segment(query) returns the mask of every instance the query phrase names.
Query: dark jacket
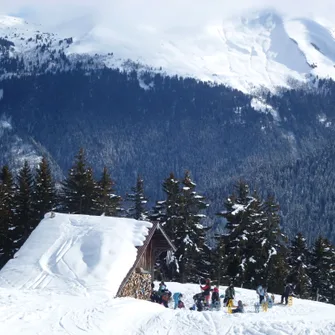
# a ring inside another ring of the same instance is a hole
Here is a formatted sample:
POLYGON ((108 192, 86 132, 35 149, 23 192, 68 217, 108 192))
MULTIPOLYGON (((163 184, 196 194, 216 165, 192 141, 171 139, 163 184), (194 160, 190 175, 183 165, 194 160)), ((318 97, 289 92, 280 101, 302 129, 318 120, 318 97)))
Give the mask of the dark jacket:
POLYGON ((284 295, 289 296, 293 294, 293 290, 291 285, 286 285, 284 292, 284 295))
POLYGON ((235 295, 235 292, 234 287, 228 287, 225 292, 225 298, 230 299, 234 299, 235 295))
POLYGON ((212 295, 212 303, 214 303, 220 301, 219 294, 218 292, 213 292, 212 295))

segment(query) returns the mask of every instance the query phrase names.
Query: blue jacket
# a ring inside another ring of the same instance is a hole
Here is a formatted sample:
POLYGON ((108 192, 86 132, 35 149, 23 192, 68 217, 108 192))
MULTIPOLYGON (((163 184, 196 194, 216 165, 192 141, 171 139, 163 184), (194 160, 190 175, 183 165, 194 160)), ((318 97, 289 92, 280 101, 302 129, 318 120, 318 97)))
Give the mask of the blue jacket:
POLYGON ((178 293, 174 293, 173 296, 173 300, 175 301, 179 301, 179 300, 181 293, 177 292, 178 293))
POLYGON ((261 296, 265 296, 265 290, 261 285, 259 287, 258 285, 257 291, 256 289, 257 294, 261 296))

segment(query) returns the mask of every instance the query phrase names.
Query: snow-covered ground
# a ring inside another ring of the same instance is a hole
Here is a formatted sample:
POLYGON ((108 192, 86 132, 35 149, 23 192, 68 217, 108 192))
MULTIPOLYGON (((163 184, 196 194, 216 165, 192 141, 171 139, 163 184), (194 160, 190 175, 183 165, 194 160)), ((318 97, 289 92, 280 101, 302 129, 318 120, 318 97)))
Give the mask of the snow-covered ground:
MULTIPOLYGON (((121 24, 116 20, 94 20, 89 16, 73 20, 53 28, 53 33, 44 34, 36 30, 43 31, 43 27, 29 24, 22 20, 0 15, 0 35, 14 42, 13 54, 23 52, 28 63, 37 57, 40 64, 56 49, 56 55, 60 50, 71 56, 87 54, 95 57, 98 64, 105 64, 110 67, 130 68, 126 60, 142 64, 144 69, 151 67, 156 71, 173 75, 188 76, 211 82, 223 83, 248 93, 260 87, 274 90, 278 87, 291 87, 308 80, 310 76, 328 77, 335 78, 335 44, 333 24, 325 20, 289 17, 272 10, 262 10, 254 12, 241 13, 230 18, 192 23, 183 22, 177 25, 172 21, 164 25, 159 25, 147 17, 144 23, 139 19, 121 24), (43 44, 48 45, 49 51, 43 48, 43 44), (73 40, 63 39, 72 36, 73 40), (68 36, 68 31, 75 35, 68 36)), ((53 67, 52 60, 48 67, 53 67)))
MULTIPOLYGON (((171 305, 169 309, 154 303, 127 298, 121 298, 113 299, 106 295, 90 293, 86 295, 79 295, 69 293, 60 293, 55 290, 40 289, 34 290, 25 290, 14 288, 0 288, 0 333, 14 335, 45 335, 64 334, 79 335, 83 334, 98 335, 106 334, 129 335, 151 334, 162 335, 201 335, 225 334, 262 335, 304 335, 319 334, 330 335, 335 334, 335 306, 309 301, 294 299, 293 306, 275 306, 266 312, 254 313, 253 305, 256 300, 256 292, 243 289, 236 289, 236 297, 248 305, 244 314, 228 314, 226 310, 200 312, 188 310, 192 303, 192 296, 200 291, 198 285, 190 284, 167 283, 169 289, 184 293, 187 309, 182 310, 173 310, 171 305)), ((220 287, 222 293, 226 287, 220 287)))
MULTIPOLYGON (((293 306, 275 306, 267 312, 254 313, 254 304, 257 299, 254 291, 236 288, 236 298, 246 304, 246 313, 233 315, 227 313, 228 310, 199 312, 189 310, 193 303, 192 298, 194 294, 199 292, 199 285, 191 284, 167 283, 168 288, 173 292, 182 292, 187 309, 180 310, 167 309, 160 305, 154 303, 127 298, 113 298, 118 286, 136 257, 136 246, 141 245, 150 227, 149 223, 125 219, 59 214, 53 218, 48 214, 13 260, 8 263, 0 272, 0 334, 19 335, 52 335, 67 334, 76 335, 87 334, 94 335, 111 334, 122 335, 181 334, 185 335, 242 334, 249 335, 316 334, 335 335, 335 306, 309 301, 294 299, 293 306)), ((220 293, 224 292, 225 287, 220 287, 220 293)))

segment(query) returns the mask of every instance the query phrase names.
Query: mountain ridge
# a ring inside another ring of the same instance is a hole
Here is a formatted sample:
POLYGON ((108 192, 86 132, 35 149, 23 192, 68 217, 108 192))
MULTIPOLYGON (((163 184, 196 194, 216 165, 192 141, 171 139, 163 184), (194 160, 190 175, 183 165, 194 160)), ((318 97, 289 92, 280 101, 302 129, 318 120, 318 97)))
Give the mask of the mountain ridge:
POLYGON ((44 55, 50 49, 49 61, 63 52, 68 58, 77 58, 81 62, 89 57, 96 67, 104 67, 127 69, 127 64, 132 63, 132 68, 150 68, 153 72, 171 75, 178 75, 229 86, 247 93, 257 92, 258 89, 268 89, 274 93, 279 87, 291 88, 298 84, 306 84, 312 77, 335 78, 335 48, 334 31, 324 24, 308 18, 288 18, 272 10, 265 9, 242 16, 234 17, 219 24, 205 24, 199 27, 183 27, 161 30, 153 26, 140 24, 123 28, 102 23, 94 25, 89 17, 83 17, 82 22, 78 19, 74 24, 83 26, 81 34, 79 26, 76 31, 77 36, 67 36, 54 33, 42 33, 43 27, 29 24, 21 19, 0 15, 0 34, 16 45, 10 50, 18 55, 24 54, 28 64, 36 58, 42 63, 48 55, 44 55), (41 47, 40 53, 35 51, 41 47))

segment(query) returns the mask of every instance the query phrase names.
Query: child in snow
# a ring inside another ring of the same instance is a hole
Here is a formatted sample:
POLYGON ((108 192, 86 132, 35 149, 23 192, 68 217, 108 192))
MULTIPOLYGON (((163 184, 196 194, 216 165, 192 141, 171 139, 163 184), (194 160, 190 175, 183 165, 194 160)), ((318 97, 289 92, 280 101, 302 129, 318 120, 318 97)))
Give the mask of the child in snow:
POLYGON ((207 278, 205 282, 205 286, 202 286, 200 285, 201 290, 203 291, 206 302, 206 305, 209 306, 210 296, 211 287, 211 283, 209 278, 207 278))
POLYGON ((266 301, 268 305, 268 308, 272 308, 273 306, 273 302, 274 304, 272 297, 274 295, 270 295, 266 293, 266 301))
POLYGON ((293 289, 291 284, 287 283, 284 288, 284 291, 281 298, 281 304, 283 304, 284 302, 284 298, 285 300, 285 304, 287 305, 288 303, 288 297, 293 295, 293 289))
POLYGON ((230 300, 234 300, 235 294, 234 285, 231 283, 227 289, 226 288, 224 302, 224 306, 228 306, 227 305, 229 301, 230 300))
POLYGON ((221 305, 220 307, 220 300, 219 291, 218 287, 215 287, 212 294, 212 305, 211 307, 213 308, 220 309, 221 305))
POLYGON ((232 310, 232 313, 244 313, 244 308, 243 304, 241 300, 240 301, 239 299, 237 308, 232 310))
POLYGON ((266 289, 262 287, 264 286, 260 285, 259 285, 256 290, 256 292, 259 296, 259 304, 262 304, 263 301, 266 293, 266 289))
POLYGON ((180 293, 178 292, 173 294, 174 305, 174 309, 176 309, 178 306, 180 301, 180 297, 181 298, 184 296, 180 293))
POLYGON ((192 310, 195 310, 196 307, 197 311, 203 311, 204 307, 203 303, 205 298, 203 293, 199 293, 193 296, 194 303, 194 307, 193 305, 192 310))

